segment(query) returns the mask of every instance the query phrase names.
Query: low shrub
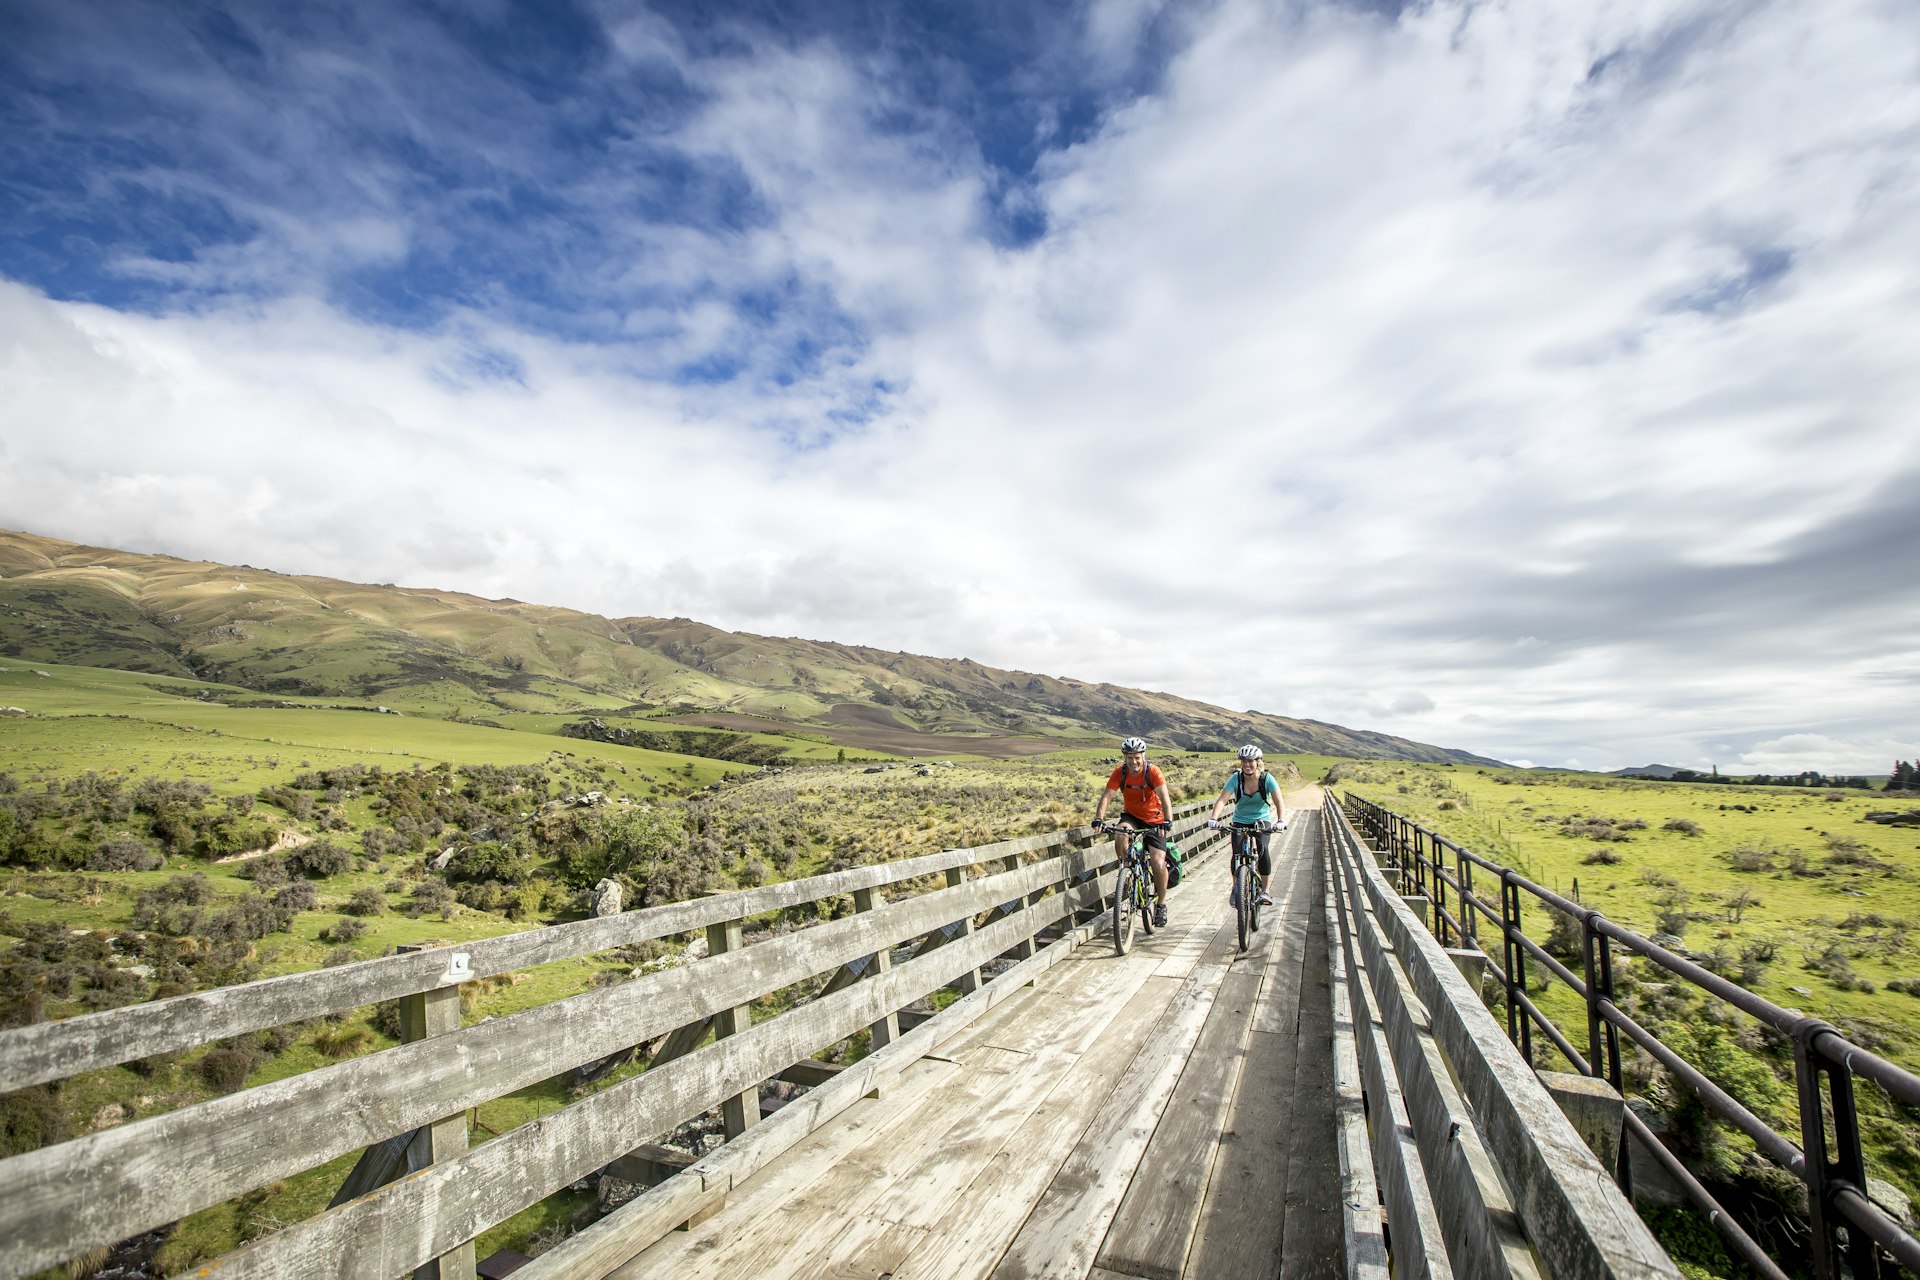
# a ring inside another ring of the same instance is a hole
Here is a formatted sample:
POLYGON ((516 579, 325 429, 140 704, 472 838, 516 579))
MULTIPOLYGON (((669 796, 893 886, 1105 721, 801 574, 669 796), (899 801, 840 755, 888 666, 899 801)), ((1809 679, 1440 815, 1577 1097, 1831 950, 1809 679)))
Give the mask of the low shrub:
POLYGON ((318 936, 320 941, 337 944, 350 942, 364 936, 368 927, 364 920, 343 915, 332 925, 322 929, 318 936))
POLYGON ((247 1077, 261 1061, 257 1047, 250 1044, 236 1043, 216 1046, 197 1063, 195 1068, 211 1089, 221 1093, 231 1093, 243 1087, 247 1077))
POLYGON ((1703 833, 1699 824, 1689 819, 1681 818, 1672 818, 1663 823, 1661 829, 1665 831, 1677 832, 1687 836, 1697 836, 1703 833))
POLYGON ((273 900, 277 908, 290 913, 315 910, 319 904, 318 892, 312 883, 304 880, 288 884, 277 891, 274 895, 273 900))
POLYGON ((49 1146, 68 1137, 67 1117, 52 1086, 34 1086, 0 1095, 0 1156, 10 1157, 49 1146))
POLYGON ((371 916, 383 914, 388 907, 384 894, 376 886, 364 886, 355 890, 343 908, 348 915, 361 916, 371 916))
POLYGON ((314 840, 290 851, 286 856, 288 870, 310 879, 323 879, 345 873, 352 865, 352 855, 349 850, 326 840, 314 840))
POLYGON ((86 861, 85 869, 92 871, 149 871, 158 869, 166 863, 164 855, 143 840, 129 836, 115 836, 102 841, 86 861))
POLYGON ((292 877, 286 860, 278 855, 266 854, 248 861, 238 869, 237 874, 252 881, 256 887, 264 890, 287 884, 292 877))

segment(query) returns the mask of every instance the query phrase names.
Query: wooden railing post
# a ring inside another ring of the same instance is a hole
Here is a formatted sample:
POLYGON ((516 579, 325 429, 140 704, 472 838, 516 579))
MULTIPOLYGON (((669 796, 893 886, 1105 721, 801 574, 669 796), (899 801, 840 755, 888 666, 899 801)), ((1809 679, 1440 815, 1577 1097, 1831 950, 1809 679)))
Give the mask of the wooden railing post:
MULTIPOLYGON (((467 954, 452 951, 448 970, 449 985, 399 998, 403 1042, 413 1043, 462 1028, 459 975, 468 970, 467 954)), ((417 1129, 405 1153, 409 1173, 433 1164, 453 1160, 466 1153, 470 1142, 465 1109, 417 1129)), ((473 1241, 468 1242, 414 1269, 415 1280, 470 1280, 475 1274, 476 1261, 473 1241)), ((403 944, 395 948, 398 954, 427 949, 419 944, 403 944)))
MULTIPOLYGON (((899 1038, 900 1031, 897 1011, 890 1011, 871 1026, 870 1052, 879 1050, 899 1038)), ((873 889, 856 889, 853 896, 856 911, 865 912, 885 904, 885 897, 873 889)), ((890 946, 882 944, 877 950, 867 976, 872 977, 888 971, 891 966, 890 946)))
MULTIPOLYGON (((725 1098, 722 1108, 726 1137, 730 1141, 740 1136, 759 1119, 759 1092, 757 1085, 743 1093, 725 1098)), ((717 955, 740 949, 743 944, 743 921, 735 919, 709 925, 707 931, 709 955, 717 955)), ((720 1010, 712 1018, 716 1039, 721 1039, 744 1032, 750 1024, 750 1008, 743 1005, 720 1010)))
MULTIPOLYGON (((977 968, 962 974, 952 985, 962 995, 971 994, 981 986, 981 974, 977 968)), ((965 868, 948 868, 945 874, 946 882, 950 887, 956 887, 966 882, 965 868)), ((957 922, 959 927, 953 940, 958 941, 973 932, 974 922, 970 915, 957 922)))
MULTIPOLYGON (((1028 959, 1035 954, 1035 945, 1032 938, 1026 938, 1019 943, 1007 954, 1016 961, 1028 959)), ((1001 872, 1012 872, 1018 870, 1020 863, 1019 854, 1010 854, 1000 861, 1001 872)), ((1025 905, 1030 906, 1036 904, 1044 895, 1044 890, 1040 890, 1025 896, 1025 905)))

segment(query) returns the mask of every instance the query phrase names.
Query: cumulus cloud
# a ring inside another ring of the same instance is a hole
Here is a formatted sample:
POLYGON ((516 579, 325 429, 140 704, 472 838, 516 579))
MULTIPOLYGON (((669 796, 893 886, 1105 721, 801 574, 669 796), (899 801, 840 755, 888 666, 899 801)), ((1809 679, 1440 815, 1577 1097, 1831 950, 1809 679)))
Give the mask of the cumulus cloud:
POLYGON ((517 32, 338 2, 292 23, 245 8, 123 23, 96 4, 18 6, 8 93, 11 243, 0 262, 0 380, 11 404, 0 503, 9 523, 94 542, 911 649, 1180 692, 1553 764, 1753 763, 1859 771, 1913 734, 1887 695, 1920 673, 1914 557, 1920 277, 1908 230, 1920 215, 1915 29, 1876 0, 1803 9, 1664 0, 1603 7, 1224 3, 1196 12, 1142 2, 978 28, 851 23, 827 6, 779 26, 721 9, 700 20, 608 1, 517 32))

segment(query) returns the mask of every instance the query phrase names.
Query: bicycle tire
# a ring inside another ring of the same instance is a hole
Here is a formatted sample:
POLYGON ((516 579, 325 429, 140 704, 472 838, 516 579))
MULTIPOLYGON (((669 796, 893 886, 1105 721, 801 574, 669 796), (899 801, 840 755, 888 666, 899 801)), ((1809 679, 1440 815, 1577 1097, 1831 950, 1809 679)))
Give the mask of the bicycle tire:
POLYGON ((1143 869, 1136 869, 1134 878, 1137 914, 1140 920, 1141 926, 1146 935, 1151 936, 1155 930, 1152 915, 1152 907, 1153 899, 1147 888, 1151 882, 1143 869))
POLYGON ((1133 876, 1128 866, 1123 862, 1117 873, 1112 912, 1112 929, 1116 956, 1124 956, 1130 947, 1135 914, 1133 876))
POLYGON ((1245 952, 1249 948, 1252 916, 1254 911, 1253 903, 1254 881, 1250 868, 1243 862, 1235 871, 1238 901, 1236 910, 1239 950, 1245 952))

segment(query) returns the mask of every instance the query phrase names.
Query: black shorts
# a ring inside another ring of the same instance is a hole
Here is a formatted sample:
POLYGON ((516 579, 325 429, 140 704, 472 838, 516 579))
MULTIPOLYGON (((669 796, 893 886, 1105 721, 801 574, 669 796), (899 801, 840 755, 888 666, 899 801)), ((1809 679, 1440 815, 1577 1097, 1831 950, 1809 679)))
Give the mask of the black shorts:
POLYGON ((1249 840, 1254 842, 1257 853, 1257 871, 1263 877, 1272 875, 1272 868, 1269 850, 1271 832, 1235 831, 1231 832, 1237 847, 1242 847, 1238 842, 1249 840))
POLYGON ((1164 854, 1167 847, 1168 824, 1157 825, 1148 824, 1137 818, 1127 814, 1118 820, 1118 825, 1144 833, 1144 840, 1149 852, 1157 848, 1164 854))

